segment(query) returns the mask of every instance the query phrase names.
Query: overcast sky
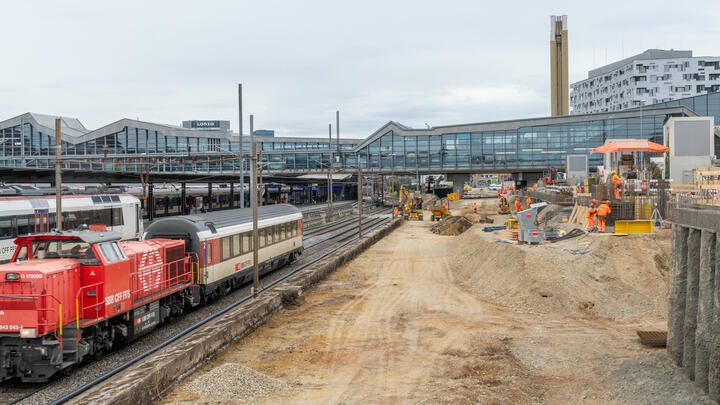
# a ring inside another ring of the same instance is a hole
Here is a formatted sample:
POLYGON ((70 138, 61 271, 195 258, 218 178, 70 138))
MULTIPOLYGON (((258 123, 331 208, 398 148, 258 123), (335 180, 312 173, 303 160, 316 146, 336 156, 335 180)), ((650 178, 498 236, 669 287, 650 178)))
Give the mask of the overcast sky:
POLYGON ((3 2, 0 91, 0 120, 29 111, 78 117, 91 130, 124 117, 178 125, 185 119, 229 119, 237 131, 237 83, 244 83, 245 114, 255 113, 256 128, 275 129, 278 136, 324 136, 337 108, 341 111, 341 137, 365 137, 390 120, 417 127, 533 117, 549 115, 549 15, 568 14, 571 82, 585 78, 590 69, 651 48, 690 49, 699 55, 720 55, 720 0, 670 1, 480 1, 365 0, 359 1, 210 1, 149 0, 139 1, 15 1, 3 2))

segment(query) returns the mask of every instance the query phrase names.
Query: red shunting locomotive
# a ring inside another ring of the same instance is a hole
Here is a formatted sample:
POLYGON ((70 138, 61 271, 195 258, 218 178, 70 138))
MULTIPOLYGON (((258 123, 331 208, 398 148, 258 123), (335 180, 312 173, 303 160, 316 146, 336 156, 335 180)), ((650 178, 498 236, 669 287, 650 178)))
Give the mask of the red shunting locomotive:
POLYGON ((0 381, 18 376, 24 381, 44 381, 60 370, 83 361, 88 356, 98 356, 111 349, 114 345, 131 340, 150 331, 160 324, 183 312, 193 280, 191 255, 186 254, 184 240, 156 239, 141 241, 120 241, 120 235, 112 232, 98 232, 85 230, 20 237, 15 241, 18 246, 12 263, 0 266, 0 334, 4 335, 1 353, 0 381))

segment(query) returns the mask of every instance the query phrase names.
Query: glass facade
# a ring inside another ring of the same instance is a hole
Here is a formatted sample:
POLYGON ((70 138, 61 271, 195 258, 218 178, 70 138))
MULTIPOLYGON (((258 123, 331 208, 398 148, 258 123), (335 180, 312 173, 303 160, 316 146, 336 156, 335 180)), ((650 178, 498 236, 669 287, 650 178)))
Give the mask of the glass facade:
MULTIPOLYGON (((656 105, 643 111, 557 117, 533 120, 508 121, 500 125, 493 123, 419 130, 407 130, 390 123, 382 135, 368 141, 342 139, 340 145, 322 138, 258 138, 262 170, 268 172, 326 170, 330 165, 330 148, 334 156, 334 166, 353 170, 359 165, 367 172, 499 171, 533 169, 542 170, 552 166, 563 167, 567 154, 586 154, 609 139, 642 138, 662 143, 664 123, 669 115, 683 115, 684 110, 678 108, 660 111, 656 105)), ((239 169, 239 152, 246 154, 250 151, 249 137, 245 137, 241 150, 239 142, 223 133, 216 137, 203 131, 202 136, 192 130, 179 131, 169 128, 166 133, 160 128, 132 120, 133 126, 128 125, 116 132, 93 137, 91 132, 79 143, 63 141, 63 167, 82 170, 134 172, 140 171, 184 173, 233 172, 239 169)), ((42 132, 28 121, 0 129, 0 167, 52 168, 54 164, 54 135, 42 132)), ((720 115, 720 92, 667 103, 666 107, 683 106, 697 111, 698 115, 720 115)), ((590 166, 602 165, 602 156, 590 154, 590 166)))
MULTIPOLYGON (((238 153, 249 154, 251 148, 249 136, 244 138, 242 148, 238 141, 227 137, 188 136, 172 135, 138 125, 125 127, 117 132, 97 137, 78 143, 62 141, 63 167, 70 169, 136 172, 144 167, 151 172, 208 172, 237 171, 239 167, 238 153)), ((320 138, 264 138, 257 144, 261 153, 261 168, 266 171, 293 170, 322 170, 330 167, 330 155, 327 148, 331 147, 337 163, 338 146, 335 141, 331 143, 320 138)), ((54 168, 55 151, 54 133, 44 133, 27 121, 19 125, 0 128, 0 167, 54 168)), ((354 148, 361 140, 345 140, 340 143, 340 164, 354 164, 354 148)), ((245 168, 249 173, 249 165, 246 161, 245 168)))
MULTIPOLYGON (((608 139, 642 138, 662 143, 664 123, 667 114, 650 114, 646 112, 643 116, 624 118, 611 118, 578 122, 522 127, 512 130, 444 133, 440 135, 400 135, 391 130, 359 150, 360 156, 369 156, 365 162, 361 157, 363 169, 368 171, 415 170, 429 171, 433 169, 454 170, 470 170, 540 169, 556 166, 564 166, 566 154, 588 154, 594 148, 601 145, 608 139)), ((602 165, 602 155, 590 154, 590 165, 602 165)))
MULTIPOLYGON (((685 98, 651 105, 649 108, 668 107, 673 107, 682 106, 688 108, 700 116, 714 116, 716 125, 720 125, 720 92, 715 92, 692 97, 685 98)), ((640 109, 633 109, 638 111, 640 109)))

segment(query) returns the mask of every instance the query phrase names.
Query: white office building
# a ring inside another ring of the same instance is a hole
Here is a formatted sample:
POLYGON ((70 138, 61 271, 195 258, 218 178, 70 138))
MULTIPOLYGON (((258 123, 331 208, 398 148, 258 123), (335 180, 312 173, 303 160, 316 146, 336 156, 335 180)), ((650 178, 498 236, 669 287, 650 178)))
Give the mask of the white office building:
POLYGON ((692 51, 650 49, 642 53, 602 67, 589 71, 587 79, 571 84, 570 104, 572 108, 570 114, 580 114, 616 111, 644 106, 720 91, 720 57, 693 57, 692 51))

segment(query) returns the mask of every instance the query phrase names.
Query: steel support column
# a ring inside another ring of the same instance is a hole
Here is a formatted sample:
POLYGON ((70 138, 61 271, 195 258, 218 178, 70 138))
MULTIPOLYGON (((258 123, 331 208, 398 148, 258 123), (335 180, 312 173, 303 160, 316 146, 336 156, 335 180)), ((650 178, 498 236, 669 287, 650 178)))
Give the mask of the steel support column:
POLYGON ((181 194, 180 201, 181 199, 180 205, 181 215, 186 215, 188 214, 188 210, 186 209, 187 205, 186 196, 186 183, 182 181, 181 186, 181 194))
POLYGON ((155 216, 155 212, 154 195, 153 191, 154 187, 152 183, 148 183, 148 191, 147 198, 146 207, 148 214, 148 221, 152 222, 154 220, 155 216))
POLYGON ((234 183, 232 182, 230 182, 230 197, 229 204, 228 208, 230 209, 234 208, 234 183))
POLYGON ((212 188, 212 184, 210 181, 208 184, 208 192, 207 196, 208 200, 207 212, 212 212, 213 210, 213 203, 212 188))

